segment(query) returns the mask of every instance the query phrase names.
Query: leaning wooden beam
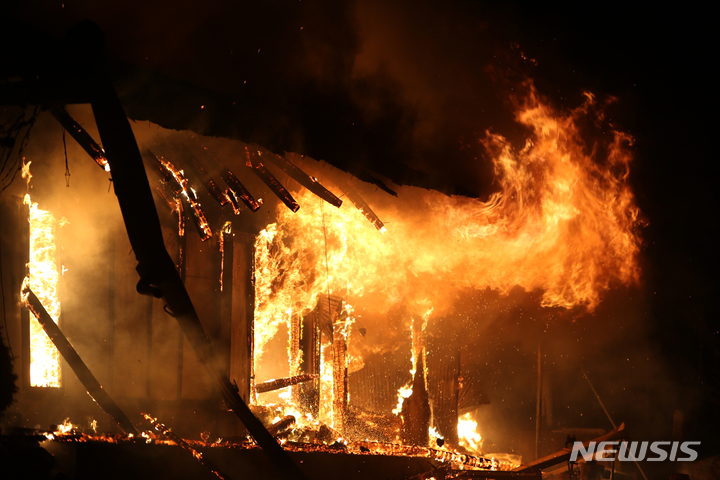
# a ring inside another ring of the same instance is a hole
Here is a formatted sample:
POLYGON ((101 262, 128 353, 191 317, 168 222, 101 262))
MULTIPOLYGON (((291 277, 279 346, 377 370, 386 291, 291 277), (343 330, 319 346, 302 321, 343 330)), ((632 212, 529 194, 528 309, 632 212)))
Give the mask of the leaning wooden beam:
MULTIPOLYGON (((513 472, 537 472, 560 463, 566 462, 570 459, 572 452, 572 448, 564 448, 564 449, 521 466, 514 469, 513 472)), ((586 449, 591 442, 599 443, 604 441, 608 441, 626 437, 625 425, 623 422, 621 425, 604 435, 582 443, 586 449)))
POLYGON ((294 385, 310 381, 319 377, 315 374, 304 374, 301 375, 273 380, 255 385, 255 391, 258 393, 262 393, 276 390, 288 387, 294 385))
POLYGON ((53 116, 76 141, 95 161, 98 165, 106 171, 110 171, 110 167, 106 158, 104 150, 100 146, 69 114, 64 107, 53 107, 48 110, 53 116))
POLYGON ((159 219, 136 140, 111 81, 106 74, 93 83, 91 104, 101 138, 113 173, 114 187, 133 251, 138 261, 137 270, 140 276, 138 291, 159 292, 169 310, 176 319, 200 361, 216 384, 227 406, 235 412, 255 440, 282 474, 287 478, 306 479, 305 475, 271 435, 238 394, 237 387, 228 379, 221 361, 214 351, 191 300, 170 256, 165 248, 159 219))
POLYGON ((231 478, 223 473, 209 460, 203 457, 203 453, 194 448, 180 437, 172 432, 166 425, 160 422, 155 418, 146 413, 142 413, 143 417, 150 423, 157 432, 173 442, 184 450, 188 452, 202 465, 217 477, 222 480, 228 480, 231 478))
POLYGON ((300 207, 291 195, 266 167, 260 159, 258 154, 253 152, 247 147, 245 147, 246 159, 246 165, 252 169, 253 171, 270 189, 291 211, 296 212, 300 207))
POLYGON ((315 177, 310 176, 286 158, 263 149, 263 153, 262 157, 267 159, 281 169, 292 178, 316 195, 327 202, 336 207, 342 206, 342 201, 325 187, 319 183, 315 177))
POLYGON ((370 207, 364 199, 360 196, 358 192, 347 183, 339 182, 337 185, 354 205, 381 233, 385 233, 386 231, 383 223, 370 207))
POLYGON ((36 296, 27 286, 23 292, 23 298, 26 304, 43 328, 55 346, 71 368, 92 398, 114 421, 121 430, 128 434, 137 434, 136 430, 128 418, 103 388, 75 350, 36 296))

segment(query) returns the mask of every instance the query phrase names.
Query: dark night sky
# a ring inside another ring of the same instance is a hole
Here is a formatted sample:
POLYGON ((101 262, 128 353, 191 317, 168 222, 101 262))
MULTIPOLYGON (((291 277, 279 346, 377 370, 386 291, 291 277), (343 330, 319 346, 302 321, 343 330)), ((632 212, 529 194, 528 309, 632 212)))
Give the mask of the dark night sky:
POLYGON ((301 151, 358 174, 365 168, 398 182, 437 188, 446 192, 486 196, 492 187, 489 165, 474 163, 476 138, 489 126, 511 137, 522 134, 512 122, 504 99, 509 84, 491 80, 486 68, 491 65, 511 80, 526 73, 534 78, 540 91, 565 109, 578 105, 583 89, 620 99, 610 112, 614 124, 636 137, 631 182, 648 225, 644 232, 644 283, 652 293, 652 342, 664 353, 669 370, 683 389, 701 393, 704 435, 719 425, 720 343, 717 297, 718 279, 717 138, 717 81, 712 69, 717 58, 714 17, 696 5, 684 4, 682 11, 602 3, 565 8, 545 2, 509 3, 498 6, 482 2, 430 1, 366 2, 259 1, 255 2, 149 2, 129 0, 112 7, 96 1, 59 1, 15 2, 7 16, 58 39, 79 20, 92 19, 104 30, 116 84, 131 117, 151 120, 171 128, 193 128, 201 133, 228 136, 260 143, 271 149, 301 151), (513 43, 538 66, 520 61, 513 43))

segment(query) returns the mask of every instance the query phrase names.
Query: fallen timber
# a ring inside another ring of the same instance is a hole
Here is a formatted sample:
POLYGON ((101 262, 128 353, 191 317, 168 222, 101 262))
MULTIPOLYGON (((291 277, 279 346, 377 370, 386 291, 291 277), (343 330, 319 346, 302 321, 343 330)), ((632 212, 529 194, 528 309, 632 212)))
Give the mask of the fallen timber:
MULTIPOLYGON (((566 462, 570 459, 573 448, 566 448, 559 451, 541 458, 529 463, 516 468, 512 471, 517 472, 539 472, 554 465, 561 463, 566 462)), ((598 443, 618 439, 626 438, 625 425, 623 422, 621 425, 604 435, 582 443, 586 449, 591 442, 598 443)))
POLYGON ((23 292, 24 300, 31 311, 55 346, 71 368, 88 393, 104 412, 108 414, 122 431, 128 434, 137 435, 137 431, 129 419, 112 399, 95 377, 70 343, 36 296, 30 289, 26 288, 23 292))
MULTIPOLYGON (((237 388, 228 378, 214 350, 176 268, 164 245, 160 223, 138 146, 127 118, 110 79, 101 71, 98 58, 82 58, 88 64, 88 78, 94 79, 89 84, 92 108, 109 163, 113 172, 114 186, 129 239, 138 263, 137 270, 140 276, 137 291, 162 297, 167 307, 175 318, 195 351, 200 362, 206 369, 217 385, 228 407, 233 410, 279 471, 287 478, 303 479, 307 478, 252 412, 239 395, 237 388)), ((97 41, 95 24, 75 32, 75 37, 90 44, 84 48, 80 48, 79 52, 90 52, 97 41)))
POLYGON ((255 385, 255 391, 258 393, 262 393, 276 390, 288 387, 294 385, 310 381, 319 377, 315 374, 304 374, 302 375, 272 380, 255 385))
POLYGON ((142 415, 153 427, 156 431, 169 440, 173 442, 184 450, 188 452, 202 465, 208 469, 212 473, 221 480, 230 480, 230 477, 223 473, 209 460, 205 458, 202 453, 194 448, 180 437, 172 432, 167 426, 148 414, 143 412, 142 415))

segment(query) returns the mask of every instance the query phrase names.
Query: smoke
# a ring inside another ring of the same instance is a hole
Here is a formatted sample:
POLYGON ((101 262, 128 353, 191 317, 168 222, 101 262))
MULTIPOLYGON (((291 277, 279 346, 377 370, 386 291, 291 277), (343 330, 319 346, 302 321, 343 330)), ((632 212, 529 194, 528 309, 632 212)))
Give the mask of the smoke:
POLYGON ((274 151, 291 151, 306 154, 357 174, 370 170, 393 179, 396 184, 410 184, 453 193, 487 196, 493 179, 490 162, 483 162, 473 146, 477 137, 492 126, 514 137, 512 120, 505 103, 504 84, 495 78, 517 78, 531 64, 511 49, 498 20, 502 13, 485 6, 439 2, 302 2, 291 3, 245 2, 230 5, 212 2, 179 6, 171 2, 67 5, 59 10, 14 6, 11 14, 60 39, 71 26, 88 17, 99 24, 106 36, 108 64, 129 117, 139 120, 149 120, 164 127, 258 143, 274 151))

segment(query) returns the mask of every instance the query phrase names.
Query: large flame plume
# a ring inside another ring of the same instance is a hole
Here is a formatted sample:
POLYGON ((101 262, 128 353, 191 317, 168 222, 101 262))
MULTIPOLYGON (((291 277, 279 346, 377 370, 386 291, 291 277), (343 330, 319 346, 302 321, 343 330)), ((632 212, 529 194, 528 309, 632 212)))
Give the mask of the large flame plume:
POLYGON ((296 214, 280 207, 277 222, 262 232, 257 243, 256 352, 260 355, 266 339, 271 337, 290 312, 304 313, 314 308, 319 295, 337 293, 351 303, 364 297, 364 308, 383 313, 398 303, 404 303, 410 315, 424 316, 430 308, 438 316, 452 308, 453 293, 464 288, 496 290, 505 293, 518 286, 528 291, 541 290, 543 307, 582 307, 591 312, 600 302, 602 293, 615 284, 627 284, 639 281, 637 225, 639 212, 628 184, 631 136, 612 130, 604 149, 587 144, 580 135, 578 122, 599 114, 594 97, 588 93, 582 107, 564 114, 557 112, 532 91, 515 116, 517 121, 532 131, 524 146, 517 150, 499 134, 488 133, 482 142, 492 154, 499 190, 486 201, 412 188, 401 188, 399 203, 386 196, 373 205, 387 224, 387 235, 380 235, 352 205, 332 210, 308 192, 296 194, 302 208, 296 214), (400 202, 417 207, 408 210, 400 202))
MULTIPOLYGON (((432 316, 451 314, 454 300, 462 290, 494 290, 505 294, 514 288, 542 292, 541 305, 593 312, 607 289, 639 282, 639 211, 628 183, 631 136, 607 127, 603 138, 590 143, 582 136, 581 124, 606 125, 602 107, 590 93, 579 108, 566 112, 556 111, 527 83, 527 94, 517 105, 516 120, 530 132, 520 149, 499 134, 489 132, 478 142, 491 154, 498 188, 486 201, 408 187, 400 187, 398 200, 370 192, 363 193, 388 228, 383 236, 347 201, 340 209, 330 208, 309 192, 292 193, 302 208, 294 213, 280 206, 276 222, 261 232, 256 243, 255 361, 261 363, 266 344, 293 315, 303 315, 314 309, 321 297, 334 294, 363 314, 382 316, 402 304, 408 330, 414 318, 423 318, 423 330, 432 316)), ((409 383, 399 393, 399 404, 410 395, 409 383)), ((413 341, 413 374, 419 352, 413 341)))

